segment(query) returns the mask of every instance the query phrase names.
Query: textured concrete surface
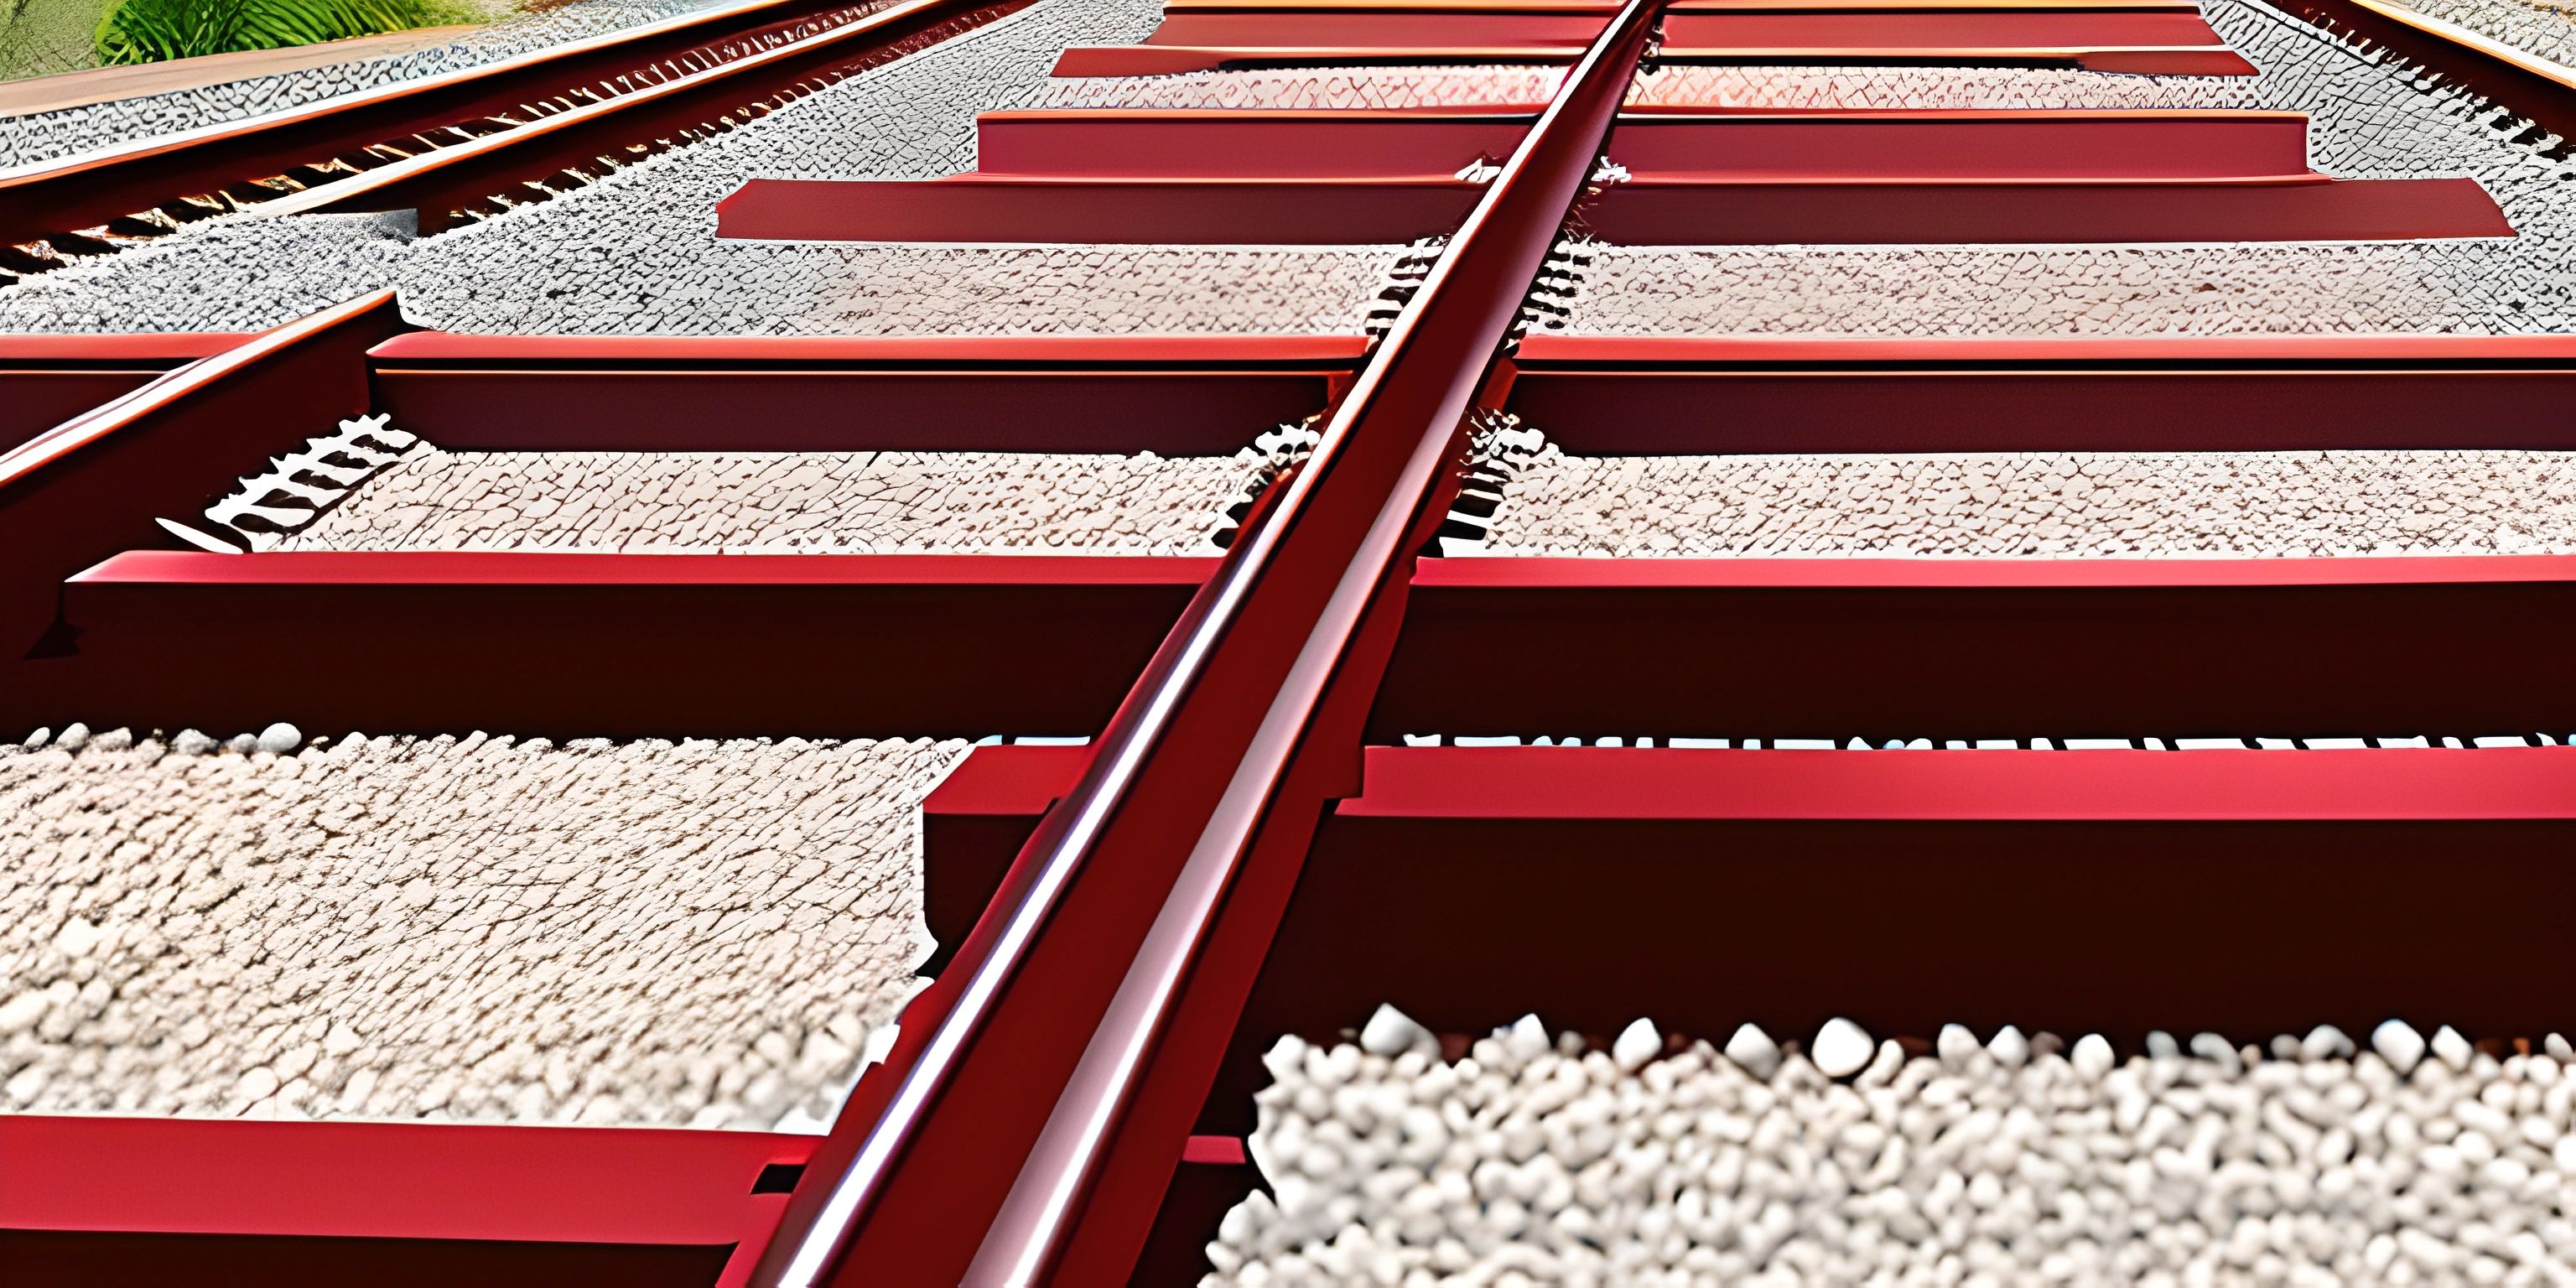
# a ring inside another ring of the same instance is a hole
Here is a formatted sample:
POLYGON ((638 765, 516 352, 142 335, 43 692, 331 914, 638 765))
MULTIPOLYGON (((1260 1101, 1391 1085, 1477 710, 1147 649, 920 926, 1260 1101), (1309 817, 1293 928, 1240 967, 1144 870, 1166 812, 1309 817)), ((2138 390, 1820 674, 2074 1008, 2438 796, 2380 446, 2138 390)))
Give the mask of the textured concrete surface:
POLYGON ((479 453, 430 451, 405 456, 273 548, 281 550, 423 550, 682 551, 855 553, 1083 550, 1087 553, 1210 554, 1226 508, 1245 497, 1264 467, 1257 461, 1229 457, 1075 456, 986 453, 479 453))
POLYGON ((1748 556, 2280 556, 2576 553, 2576 454, 2521 451, 2323 451, 2248 453, 1590 457, 1565 455, 1551 443, 1514 464, 1487 542, 1450 542, 1452 554, 1748 556))
POLYGON ((389 1118, 759 1128, 826 1120, 854 1076, 869 1026, 889 1021, 927 944, 918 917, 917 804, 965 748, 933 741, 600 741, 347 737, 281 754, 227 749, 190 730, 164 740, 66 729, 48 746, 0 746, 0 978, 0 1106, 10 1111, 389 1118))

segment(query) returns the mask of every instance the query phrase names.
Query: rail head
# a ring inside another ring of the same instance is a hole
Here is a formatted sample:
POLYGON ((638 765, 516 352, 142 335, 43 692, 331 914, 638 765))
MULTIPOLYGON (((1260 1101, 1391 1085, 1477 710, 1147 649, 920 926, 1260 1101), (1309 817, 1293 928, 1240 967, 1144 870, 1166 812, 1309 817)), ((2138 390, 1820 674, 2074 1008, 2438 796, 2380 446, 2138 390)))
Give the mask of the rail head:
MULTIPOLYGON (((514 127, 382 165, 351 177, 261 203, 260 213, 276 215, 371 209, 370 197, 424 177, 542 146, 546 141, 629 111, 692 94, 791 60, 806 60, 820 51, 871 38, 916 21, 966 13, 979 7, 978 0, 901 0, 830 30, 589 103, 514 127)), ((425 222, 433 212, 422 211, 425 222)))
POLYGON ((968 1277, 975 1283, 1045 1282, 1165 1013, 1223 887, 1258 826, 1362 615, 1399 560, 1453 441, 1573 203, 1580 197, 1653 27, 1655 0, 1629 0, 1568 75, 1336 409, 1311 460, 1295 474, 1273 513, 1228 556, 1119 710, 1081 782, 1048 817, 1026 852, 1036 860, 967 976, 842 1171, 810 1178, 753 1282, 806 1288, 842 1274, 840 1262, 1029 955, 1034 944, 1148 772, 1167 734, 1292 543, 1341 542, 1334 527, 1310 523, 1322 492, 1336 486, 1375 507, 1354 548, 1326 551, 1340 575, 1195 842, 1183 871, 994 1223, 987 1227, 968 1277))
POLYGON ((370 314, 393 306, 395 292, 389 287, 306 316, 169 371, 147 383, 0 454, 0 495, 61 461, 143 419, 182 404, 198 392, 370 314))

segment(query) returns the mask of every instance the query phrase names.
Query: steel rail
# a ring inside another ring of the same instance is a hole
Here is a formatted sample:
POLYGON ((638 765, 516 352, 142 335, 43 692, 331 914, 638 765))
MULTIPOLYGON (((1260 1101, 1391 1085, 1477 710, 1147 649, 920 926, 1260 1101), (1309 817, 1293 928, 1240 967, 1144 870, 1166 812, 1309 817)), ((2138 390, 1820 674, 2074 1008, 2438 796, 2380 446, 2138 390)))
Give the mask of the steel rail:
POLYGON ((400 327, 388 289, 310 315, 183 366, 0 453, 0 548, 10 553, 0 568, 0 721, 14 720, 24 704, 44 697, 23 683, 25 651, 56 621, 62 579, 118 552, 167 544, 153 519, 202 505, 236 479, 243 464, 290 450, 341 418, 364 413, 368 401, 363 351, 400 327))
POLYGON ((170 371, 139 388, 61 424, 0 455, 0 490, 19 485, 44 467, 151 415, 171 408, 192 395, 228 377, 267 362, 305 342, 390 304, 394 293, 389 288, 302 317, 228 349, 170 371))
POLYGON ((2387 0, 2290 0, 2278 6, 2294 19, 2326 29, 2366 46, 2380 47, 2422 71, 2472 92, 2562 138, 2576 138, 2576 70, 2443 20, 2433 18, 2387 0))
POLYGON ((1185 850, 1187 860, 997 1212, 975 1249, 967 1283, 1052 1282, 1084 1191, 1097 1180, 1103 1153, 1239 861, 1261 826, 1370 607, 1402 581, 1400 565, 1461 439, 1461 426, 1593 167, 1649 37, 1657 0, 1630 0, 1567 77, 1333 415, 1315 452, 1267 519, 1232 551, 1106 730, 1090 769, 1022 854, 1028 878, 988 915, 960 960, 967 976, 842 1168, 810 1170, 753 1279, 756 1284, 808 1286, 883 1273, 850 1255, 970 1060, 1011 1061, 1017 1052, 987 1047, 1002 998, 1030 966, 1037 940, 1059 921, 1070 885, 1106 862, 1111 844, 1185 850), (1209 771, 1174 734, 1194 704, 1215 705, 1221 662, 1267 692, 1267 702, 1232 715, 1251 726, 1225 732, 1235 761, 1213 800, 1195 794, 1196 820, 1149 817, 1142 779, 1209 771), (1255 611, 1273 627, 1302 625, 1308 633, 1291 658, 1264 657, 1284 641, 1259 638, 1255 611), (1283 604, 1305 620, 1271 616, 1283 604))
MULTIPOLYGON (((857 55, 851 46, 876 46, 933 31, 937 22, 966 19, 981 11, 1010 7, 971 0, 909 0, 824 32, 455 145, 426 152, 259 205, 260 212, 278 214, 418 207, 422 233, 439 231, 458 222, 445 211, 445 202, 485 196, 476 185, 507 184, 509 176, 493 176, 495 168, 516 167, 530 179, 555 176, 559 166, 547 156, 589 162, 603 145, 588 137, 617 123, 653 116, 655 129, 666 128, 671 113, 715 112, 715 105, 697 100, 732 89, 754 74, 771 73, 789 80, 857 55)), ((750 105, 728 99, 728 111, 750 105)))

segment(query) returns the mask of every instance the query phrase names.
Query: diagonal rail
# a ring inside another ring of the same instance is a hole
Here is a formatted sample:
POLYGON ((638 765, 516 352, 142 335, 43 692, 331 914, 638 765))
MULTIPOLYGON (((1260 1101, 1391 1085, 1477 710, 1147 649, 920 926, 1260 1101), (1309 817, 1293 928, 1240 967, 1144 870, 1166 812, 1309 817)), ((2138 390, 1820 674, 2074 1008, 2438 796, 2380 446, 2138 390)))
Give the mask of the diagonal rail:
MULTIPOLYGON (((1150 1060, 1211 1071, 1229 1028, 1184 1013, 1182 986, 1204 982, 1218 921, 1232 908, 1276 909, 1326 798, 1354 791, 1359 764, 1358 712, 1384 664, 1413 552, 1437 522, 1470 411, 1568 214, 1585 186, 1650 35, 1658 0, 1630 0, 1577 63, 1333 414, 1315 454, 1197 596, 1104 733, 1090 769, 1023 850, 1001 892, 936 989, 937 1022, 910 1026, 874 1087, 863 1087, 801 1181, 754 1283, 1070 1283, 1122 1278, 1187 1128, 1168 1099, 1141 1116, 1138 1090, 1150 1060), (1176 1031, 1189 1037, 1187 1059, 1172 1059, 1176 1031)), ((1235 997, 1250 983, 1240 951, 1228 955, 1235 997)))

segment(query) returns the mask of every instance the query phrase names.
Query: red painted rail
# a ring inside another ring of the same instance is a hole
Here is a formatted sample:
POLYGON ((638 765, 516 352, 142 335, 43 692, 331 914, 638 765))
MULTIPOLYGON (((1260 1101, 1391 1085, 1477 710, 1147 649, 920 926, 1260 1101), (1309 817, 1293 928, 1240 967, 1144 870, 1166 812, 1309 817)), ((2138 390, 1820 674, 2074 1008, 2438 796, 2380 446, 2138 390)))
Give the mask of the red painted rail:
POLYGON ((224 493, 243 472, 366 410, 367 398, 360 354, 400 326, 387 290, 313 315, 168 372, 111 401, 0 453, 0 549, 11 551, 0 579, 0 708, 12 706, 25 694, 16 659, 38 644, 55 619, 57 587, 65 577, 121 551, 168 544, 153 520, 198 509, 224 493))
MULTIPOLYGON (((2258 71, 2241 56, 2221 46, 1881 46, 1828 45, 1760 47, 1665 47, 1658 60, 1675 64, 1815 65, 2054 66, 2133 74, 2251 76, 2258 71)), ((1059 77, 1151 76, 1224 69, 1380 65, 1562 64, 1568 53, 1555 46, 1390 47, 1368 46, 1139 46, 1074 46, 1061 53, 1051 73, 1059 77)))
POLYGON ((1370 727, 1380 742, 1406 734, 1871 738, 2488 735, 2549 729, 2576 735, 2576 697, 2535 681, 2576 622, 2576 557, 2184 559, 1601 559, 1490 557, 1426 560, 1415 576, 1412 607, 1370 727), (1494 701, 1495 674, 1454 662, 1501 638, 1513 641, 1512 702, 1494 701))
POLYGON ((784 1204, 784 1187, 764 1171, 801 1168, 816 1142, 812 1137, 746 1132, 362 1123, 266 1122, 0 1115, 0 1249, 18 1282, 357 1283, 431 1286, 476 1283, 738 1284, 784 1204))
POLYGON ((214 354, 250 338, 242 333, 170 333, 114 335, 0 335, 0 387, 9 395, 0 404, 0 451, 8 450, 61 423, 126 394, 180 366, 214 354))
POLYGON ((1061 555, 596 554, 431 552, 219 554, 138 551, 74 577, 64 588, 64 618, 75 634, 62 654, 28 663, 19 724, 124 721, 143 727, 251 728, 283 718, 304 728, 433 733, 475 728, 545 736, 980 736, 992 733, 1087 735, 1098 729, 1214 563, 1208 559, 1061 555), (363 658, 366 678, 317 678, 313 658, 363 658), (835 684, 834 676, 905 676, 902 683, 835 684))
MULTIPOLYGON (((1639 1015, 1713 1039, 1747 1019, 1789 1033, 1847 1014, 1881 1032, 1923 1033, 1947 1022, 2102 1031, 2131 1042, 2153 1028, 2265 1034, 2326 1021, 2363 1031, 2389 1011, 2468 1015, 2493 1033, 2564 1021, 2535 943, 2504 950, 2538 973, 2500 983, 2490 951, 2488 881, 2520 890, 2562 890, 2570 878, 2547 855, 2576 836, 2576 748, 2307 751, 1839 751, 1374 746, 1363 790, 1339 804, 1318 835, 1198 1129, 1245 1132, 1262 1049, 1280 1032, 1328 1042, 1387 1000, 1444 1032, 1480 1032, 1534 1008, 1556 1023, 1607 1034, 1639 1015), (2074 925, 2112 952, 2050 955, 2052 971, 2028 970, 2036 939, 2074 925), (2460 949, 2409 962, 2351 949, 2380 935, 2460 949), (2477 873, 2471 882, 2424 880, 2421 854, 2441 851, 2477 873), (2216 958, 2202 965, 2120 944, 2199 944, 2216 958), (1544 942, 1549 953, 1494 953, 1493 942, 1544 942)), ((932 803, 924 856, 934 930, 955 934, 998 879, 997 854, 1073 782, 1087 748, 978 748, 932 803)))
POLYGON ((1240 541, 1111 723, 1082 782, 1039 830, 939 986, 937 1020, 906 1025, 884 1072, 862 1086, 801 1187, 758 1282, 1101 1282, 1124 1276, 1146 1235, 1219 1052, 1325 797, 1350 784, 1359 711, 1383 657, 1411 551, 1432 529, 1466 414, 1604 139, 1649 31, 1650 7, 1625 8, 1505 166, 1328 423, 1323 441, 1267 518, 1240 541))
POLYGON ((394 161, 348 181, 322 186, 270 204, 277 213, 415 210, 423 233, 448 230, 507 204, 501 197, 523 199, 565 185, 567 166, 596 175, 601 156, 633 156, 629 149, 667 146, 669 139, 716 133, 845 76, 889 62, 1015 12, 1029 0, 901 0, 828 29, 696 70, 653 80, 629 91, 470 140, 394 161))
MULTIPOLYGON (((2306 169, 2306 118, 2273 112, 1902 112, 1654 113, 1623 117, 1609 156, 1631 173, 1587 212, 1587 229, 1609 242, 1631 245, 2328 241, 2513 236, 2498 205, 2474 179, 2338 181, 2306 169)), ((937 180, 753 180, 719 205, 719 234, 735 238, 915 242, 1337 244, 1406 242, 1452 224, 1476 189, 1449 176, 1508 152, 1527 123, 1512 113, 1124 110, 991 113, 979 119, 979 169, 937 180)))
POLYGON ((1365 336, 958 337, 938 339, 800 338, 516 337, 416 332, 389 341, 369 352, 374 404, 397 425, 450 450, 790 451, 935 450, 1226 454, 1268 429, 1316 414, 1346 385, 1368 346, 1365 336))
MULTIPOLYGON (((1612 187, 1586 221, 1607 242, 1631 245, 2317 241, 2513 236, 2513 228, 2475 179, 2339 180, 2305 174, 2261 179, 2126 181, 1759 180, 1644 176, 1612 187)), ((1476 185, 1443 177, 1260 179, 1175 177, 1111 179, 978 174, 931 180, 751 180, 719 206, 721 237, 754 240, 1006 244, 1163 244, 1313 245, 1398 244, 1439 234, 1475 200, 1476 185)))
MULTIPOLYGON (((2307 118, 2297 113, 2246 111, 1708 111, 1668 108, 1630 109, 1616 126, 1609 157, 1636 176, 1701 181, 1963 179, 2280 179, 2307 174, 2307 118)), ((1338 178, 1447 175, 1474 161, 1507 156, 1535 113, 1501 109, 1464 112, 1413 110, 1033 109, 982 113, 978 118, 977 172, 988 176, 1153 178, 1295 177, 1338 178)))
POLYGON ((1792 337, 1634 337, 1536 335, 1518 353, 1510 408, 1572 452, 1676 454, 1809 452, 2188 451, 2401 448, 2564 448, 2576 445, 2576 432, 2559 410, 2576 391, 2576 338, 2437 336, 2127 338, 2107 340, 1864 340, 1792 337))
POLYGON ((1647 176, 1616 186, 1586 219, 1603 240, 1626 245, 2216 243, 2275 241, 2358 241, 2513 236, 2514 230, 2477 180, 2339 180, 2299 175, 2259 179, 2044 181, 1698 181, 1647 176))
POLYGON ((1776 1033, 1805 1033, 1835 1014, 1888 1034, 1928 1034, 1944 1022, 2104 1034, 2131 1044, 2151 1029, 2268 1035, 2328 1022, 2361 1033, 2390 1014, 2446 1015, 2471 1032, 2516 1033, 2568 1023, 2569 1007, 2546 966, 2565 949, 2555 936, 2497 936, 2495 890, 2544 901, 2576 897, 2576 872, 2557 858, 2576 837, 2576 747, 2452 750, 1803 752, 1665 749, 1377 747, 1369 752, 1368 785, 1321 829, 1200 1131, 1247 1129, 1260 1049, 1281 1032, 1329 1040, 1386 1001, 1440 1031, 1479 1033, 1534 1009, 1552 1024, 1605 1034, 1646 1013, 1667 1029, 1718 1039, 1748 1019, 1776 1033), (1546 944, 1546 952, 1494 951, 1497 944, 1546 944))
MULTIPOLYGON (((1673 8, 1662 20, 1665 52, 1767 48, 1833 49, 2087 47, 2224 47, 2193 5, 2096 6, 1724 5, 1673 8)), ((1569 60, 1598 35, 1608 14, 1599 9, 1548 10, 1380 9, 1358 24, 1344 10, 1279 8, 1254 10, 1172 10, 1147 40, 1148 47, 1325 47, 1341 44, 1360 31, 1375 48, 1520 48, 1553 50, 1569 60)))

